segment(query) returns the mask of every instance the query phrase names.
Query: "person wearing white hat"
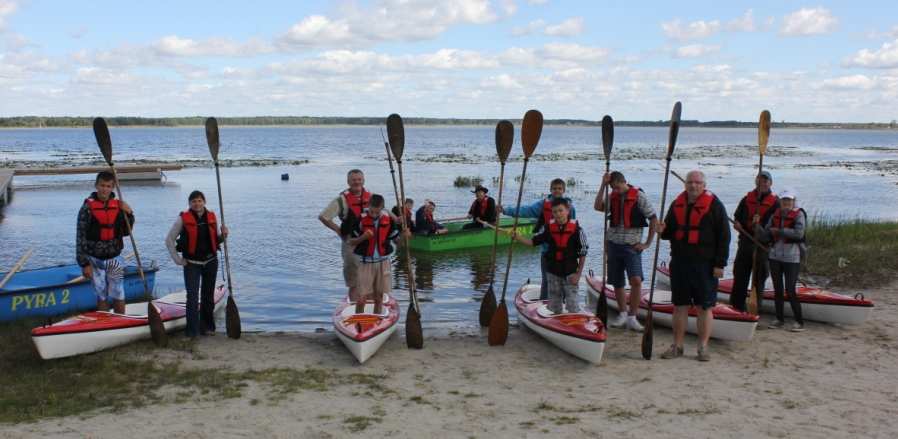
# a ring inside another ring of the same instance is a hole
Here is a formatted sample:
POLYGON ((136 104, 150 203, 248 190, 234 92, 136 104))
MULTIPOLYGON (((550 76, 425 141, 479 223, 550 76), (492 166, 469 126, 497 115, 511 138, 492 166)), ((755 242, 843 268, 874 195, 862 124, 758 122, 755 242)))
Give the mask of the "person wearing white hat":
POLYGON ((795 191, 785 190, 779 196, 780 206, 771 217, 763 228, 757 226, 762 238, 770 243, 769 260, 770 273, 775 291, 775 297, 776 319, 769 324, 768 328, 775 329, 784 327, 784 293, 787 293, 795 322, 790 331, 797 332, 804 331, 804 322, 802 316, 800 303, 796 294, 796 286, 800 269, 802 249, 804 242, 807 217, 803 209, 797 207, 795 191))

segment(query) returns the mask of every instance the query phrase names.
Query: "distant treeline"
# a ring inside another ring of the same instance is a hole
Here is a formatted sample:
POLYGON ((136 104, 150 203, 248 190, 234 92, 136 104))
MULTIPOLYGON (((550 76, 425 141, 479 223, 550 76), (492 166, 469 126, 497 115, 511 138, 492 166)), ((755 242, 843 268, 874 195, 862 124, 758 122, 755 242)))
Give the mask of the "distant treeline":
MULTIPOLYGON (((259 116, 255 117, 218 117, 219 124, 237 126, 303 126, 326 125, 381 125, 385 123, 385 117, 320 117, 298 116, 259 116)), ((92 117, 51 117, 23 116, 0 118, 0 128, 44 128, 87 127, 92 126, 92 117)), ((167 127, 190 126, 200 126, 204 124, 205 116, 150 118, 146 117, 114 117, 106 118, 108 125, 121 127, 134 126, 167 127)), ((812 123, 774 122, 772 126, 782 128, 837 128, 860 129, 898 129, 898 124, 894 120, 890 123, 812 123)), ((495 125, 499 119, 415 118, 417 117, 403 118, 407 125, 495 125)), ((725 121, 713 121, 683 120, 681 126, 690 127, 751 128, 757 126, 757 122, 725 121)), ((600 121, 569 119, 547 119, 544 124, 556 126, 600 126, 600 121)), ((668 121, 658 120, 656 121, 615 121, 616 126, 657 127, 667 126, 668 121)), ((520 124, 520 119, 512 121, 520 124)))

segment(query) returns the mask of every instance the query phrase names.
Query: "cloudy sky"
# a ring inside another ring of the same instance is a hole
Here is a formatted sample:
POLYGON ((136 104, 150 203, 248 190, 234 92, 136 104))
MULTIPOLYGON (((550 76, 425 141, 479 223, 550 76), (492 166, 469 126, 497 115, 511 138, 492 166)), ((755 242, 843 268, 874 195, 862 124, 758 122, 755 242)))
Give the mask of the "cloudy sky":
POLYGON ((540 108, 547 118, 600 119, 606 112, 621 121, 666 119, 675 100, 684 102, 683 118, 706 120, 756 120, 759 110, 770 109, 776 121, 889 121, 898 117, 898 1, 755 1, 750 3, 713 1, 411 0, 337 1, 155 1, 151 2, 0 0, 0 116, 27 115, 243 116, 250 115, 378 116, 397 111, 406 116, 479 118, 518 117, 529 108, 540 108))

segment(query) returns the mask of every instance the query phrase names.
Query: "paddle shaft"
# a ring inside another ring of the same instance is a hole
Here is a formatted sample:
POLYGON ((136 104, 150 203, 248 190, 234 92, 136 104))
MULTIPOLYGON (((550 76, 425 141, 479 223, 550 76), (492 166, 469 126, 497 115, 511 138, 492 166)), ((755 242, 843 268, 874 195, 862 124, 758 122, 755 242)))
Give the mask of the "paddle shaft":
MULTIPOLYGON (((136 260, 137 270, 143 284, 145 296, 148 302, 148 306, 153 306, 151 301, 152 297, 148 285, 142 266, 142 262, 138 250, 136 239, 134 236, 130 221, 127 214, 123 212, 123 217, 130 240, 135 259, 136 260)), ((115 168, 110 160, 109 165, 112 173, 116 191, 118 192, 119 200, 124 202, 124 197, 121 189, 115 168)))
MULTIPOLYGON (((758 247, 755 245, 752 255, 752 270, 751 274, 752 288, 750 293, 754 297, 750 300, 757 300, 757 296, 760 292, 758 285, 758 278, 759 274, 758 263, 758 247)), ((759 154, 759 162, 758 175, 758 179, 763 171, 763 165, 764 153, 762 149, 759 154)), ((759 211, 763 198, 761 192, 757 191, 757 204, 759 211)), ((757 230, 753 230, 753 242, 759 242, 759 236, 757 230)), ((757 304, 754 307, 753 313, 757 315, 757 304)), ((752 225, 754 228, 754 218, 752 218, 752 225)))
MULTIPOLYGON (((497 252, 499 231, 499 227, 494 227, 494 240, 491 258, 491 271, 490 286, 493 286, 495 278, 497 256, 497 252)), ((499 192, 497 205, 501 206, 502 200, 504 177, 505 161, 500 161, 499 192)), ((501 215, 497 208, 496 217, 496 226, 500 225, 500 219, 501 215)))
POLYGON ((404 229, 408 226, 405 222, 404 199, 400 199, 400 193, 397 185, 395 171, 393 165, 392 156, 389 145, 381 129, 382 137, 386 151, 392 182, 397 205, 401 214, 401 223, 404 229))
MULTIPOLYGON (((504 278, 502 292, 502 302, 505 302, 507 287, 513 255, 514 242, 512 242, 509 246, 506 269, 504 274, 504 278)), ((520 185, 516 203, 516 211, 518 211, 521 204, 524 186, 526 179, 526 172, 529 160, 529 157, 525 155, 524 159, 520 185)), ((516 232, 519 221, 519 216, 515 216, 514 219, 512 230, 516 232)))
MULTIPOLYGON (((769 252, 769 248, 756 240, 754 236, 749 234, 745 231, 738 228, 735 229, 743 236, 750 240, 754 243, 756 247, 765 252, 769 252)), ((675 171, 672 170, 669 172, 682 182, 685 183, 685 179, 681 176, 675 171)), ((738 224, 735 220, 728 216, 727 215, 727 220, 734 225, 738 224)))
MULTIPOLYGON (((660 250, 661 233, 657 234, 652 267, 653 267, 650 285, 650 290, 649 299, 646 322, 646 331, 652 331, 651 325, 652 325, 653 298, 655 287, 657 268, 660 250)), ((659 212, 663 215, 665 206, 669 177, 671 158, 670 153, 666 158, 665 174, 663 184, 660 208, 659 212)))
MULTIPOLYGON (((608 247, 608 240, 607 236, 608 230, 608 212, 612 211, 609 204, 609 186, 606 184, 604 194, 604 200, 605 212, 603 212, 604 221, 603 230, 603 253, 602 276, 602 281, 603 291, 607 281, 608 247)), ((610 171, 610 158, 606 156, 606 176, 610 171)))
MULTIPOLYGON (((416 311, 420 316, 420 310, 417 298, 414 274, 412 268, 410 250, 410 246, 405 244, 404 249, 408 274, 409 289, 410 295, 410 299, 416 311)), ((399 183, 400 197, 403 201, 405 199, 403 170, 401 160, 396 159, 399 175, 399 183)), ((402 219, 403 228, 405 228, 405 216, 403 212, 402 219)))
MULTIPOLYGON (((219 166, 217 158, 214 163, 217 183, 217 188, 219 203, 219 207, 221 219, 221 226, 225 228, 225 215, 224 211, 219 166)), ((223 249, 225 264, 225 270, 227 277, 227 281, 230 298, 233 296, 233 292, 229 260, 228 243, 228 239, 226 236, 223 242, 223 249)))
POLYGON ((22 267, 32 254, 34 248, 29 248, 23 255, 9 271, 0 282, 0 288, 2 288, 22 267))

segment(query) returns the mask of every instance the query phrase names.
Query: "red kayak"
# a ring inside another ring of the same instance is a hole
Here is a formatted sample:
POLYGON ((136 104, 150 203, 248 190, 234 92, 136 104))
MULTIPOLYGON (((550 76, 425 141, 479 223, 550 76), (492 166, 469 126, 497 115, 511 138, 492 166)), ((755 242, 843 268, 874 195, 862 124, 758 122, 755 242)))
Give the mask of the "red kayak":
POLYGON ((336 309, 333 315, 333 322, 336 333, 340 339, 357 359, 359 363, 363 363, 377 352, 387 339, 395 332, 397 323, 399 319, 399 310, 398 303, 392 295, 384 294, 383 312, 379 314, 373 314, 373 303, 366 303, 364 313, 355 313, 355 302, 344 300, 336 309))
MULTIPOLYGON (((861 294, 853 296, 836 293, 816 287, 799 284, 796 291, 801 307, 803 319, 830 323, 853 324, 861 324, 868 318, 874 307, 873 302, 867 299, 861 294)), ((768 283, 765 289, 760 311, 768 313, 775 313, 775 293, 768 283)), ((733 279, 723 279, 719 281, 718 292, 718 297, 720 301, 729 302, 733 286, 733 279)), ((658 267, 658 282, 669 284, 669 269, 664 263, 658 267)), ((784 307, 784 315, 792 316, 791 308, 787 303, 784 307)))
MULTIPOLYGON (((139 302, 126 305, 125 315, 102 311, 89 312, 75 316, 48 326, 37 327, 32 330, 32 339, 42 359, 60 358, 100 351, 150 337, 150 330, 146 312, 147 302, 139 302)), ((184 328, 186 324, 186 292, 177 292, 152 301, 159 313, 167 332, 184 328)), ((219 285, 214 292, 215 312, 223 308, 225 294, 224 285, 219 285)))

